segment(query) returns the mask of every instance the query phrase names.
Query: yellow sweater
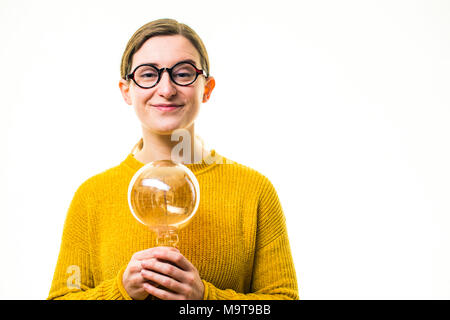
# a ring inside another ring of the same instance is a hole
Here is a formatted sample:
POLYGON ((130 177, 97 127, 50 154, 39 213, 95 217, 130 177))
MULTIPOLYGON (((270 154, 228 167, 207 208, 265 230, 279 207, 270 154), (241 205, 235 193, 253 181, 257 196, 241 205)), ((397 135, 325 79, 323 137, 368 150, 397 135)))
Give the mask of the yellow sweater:
MULTIPOLYGON (((253 169, 229 160, 213 150, 202 162, 186 165, 197 177, 200 187, 200 204, 197 212, 188 226, 179 232, 180 241, 178 246, 182 254, 197 268, 205 286, 204 299, 240 300, 245 299, 298 299, 297 281, 289 244, 284 215, 276 191, 268 178, 253 169)), ((144 165, 130 153, 127 158, 117 166, 89 178, 78 188, 70 205, 65 221, 60 251, 48 299, 131 299, 123 287, 122 280, 123 273, 133 253, 156 246, 155 234, 133 218, 128 206, 127 197, 128 185, 135 172, 144 165)))

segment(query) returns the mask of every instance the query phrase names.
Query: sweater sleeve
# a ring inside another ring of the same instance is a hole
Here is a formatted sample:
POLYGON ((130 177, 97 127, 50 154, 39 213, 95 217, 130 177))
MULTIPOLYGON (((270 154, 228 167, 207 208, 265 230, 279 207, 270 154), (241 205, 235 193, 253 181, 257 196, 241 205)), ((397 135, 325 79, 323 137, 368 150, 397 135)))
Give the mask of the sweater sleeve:
POLYGON ((90 261, 88 226, 89 216, 87 203, 86 199, 87 195, 85 184, 82 184, 76 192, 72 200, 65 220, 60 250, 49 295, 47 300, 118 300, 131 299, 128 295, 122 284, 122 276, 126 266, 122 267, 115 278, 105 280, 97 285, 95 284, 90 261))
POLYGON ((203 281, 205 287, 204 300, 258 300, 299 299, 297 280, 288 237, 285 218, 277 193, 271 182, 265 176, 262 191, 259 200, 257 216, 257 223, 256 248, 254 260, 250 292, 244 293, 239 293, 231 289, 220 289, 216 287, 211 283, 204 280, 203 281))

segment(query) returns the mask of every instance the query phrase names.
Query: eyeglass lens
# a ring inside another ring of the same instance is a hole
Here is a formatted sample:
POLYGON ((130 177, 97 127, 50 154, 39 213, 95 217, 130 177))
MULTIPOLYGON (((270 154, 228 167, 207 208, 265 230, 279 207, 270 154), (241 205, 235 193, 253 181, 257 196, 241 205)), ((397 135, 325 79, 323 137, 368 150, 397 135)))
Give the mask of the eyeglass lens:
MULTIPOLYGON (((187 85, 192 83, 196 79, 197 75, 195 68, 191 65, 187 63, 183 63, 175 66, 171 71, 171 78, 176 84, 181 85, 187 85)), ((159 76, 158 69, 152 66, 147 66, 143 65, 136 69, 134 76, 134 78, 138 85, 145 87, 151 87, 155 85, 158 81, 159 76)))

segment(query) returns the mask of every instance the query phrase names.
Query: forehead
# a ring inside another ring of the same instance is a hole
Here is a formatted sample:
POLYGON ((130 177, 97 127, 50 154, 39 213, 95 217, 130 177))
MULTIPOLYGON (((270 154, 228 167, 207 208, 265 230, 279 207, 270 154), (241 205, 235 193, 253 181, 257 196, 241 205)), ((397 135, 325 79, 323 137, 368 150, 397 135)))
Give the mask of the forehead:
POLYGON ((198 68, 200 65, 200 60, 199 53, 189 40, 183 36, 179 35, 169 35, 167 36, 156 36, 147 40, 138 51, 134 54, 132 64, 132 69, 141 64, 148 63, 152 63, 160 67, 170 67, 176 63, 183 60, 194 60, 198 68))

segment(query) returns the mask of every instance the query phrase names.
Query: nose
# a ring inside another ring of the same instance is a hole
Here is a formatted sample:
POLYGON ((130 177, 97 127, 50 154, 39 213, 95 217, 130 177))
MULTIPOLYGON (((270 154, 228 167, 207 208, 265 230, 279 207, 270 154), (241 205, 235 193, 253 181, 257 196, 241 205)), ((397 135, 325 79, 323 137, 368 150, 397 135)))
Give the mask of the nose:
POLYGON ((158 94, 163 97, 168 98, 169 98, 175 95, 177 91, 175 85, 171 80, 169 74, 167 70, 164 70, 161 75, 161 78, 157 86, 158 94))

